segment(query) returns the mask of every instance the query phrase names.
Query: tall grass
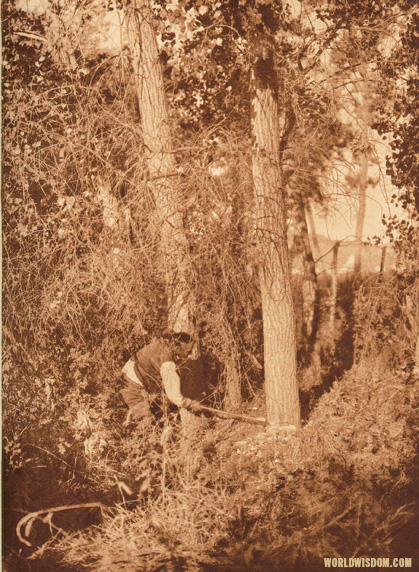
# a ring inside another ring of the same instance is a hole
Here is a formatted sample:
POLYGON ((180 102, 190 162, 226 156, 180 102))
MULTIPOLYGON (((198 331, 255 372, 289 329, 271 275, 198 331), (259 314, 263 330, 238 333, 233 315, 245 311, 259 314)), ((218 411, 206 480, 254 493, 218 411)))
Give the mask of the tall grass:
POLYGON ((162 430, 137 428, 124 438, 121 449, 126 457, 121 466, 132 494, 122 494, 113 511, 105 513, 102 525, 54 542, 33 558, 47 562, 51 556, 76 570, 108 571, 201 570, 321 570, 324 556, 412 557, 413 545, 409 541, 409 532, 417 518, 416 447, 418 424, 414 415, 418 400, 418 384, 404 381, 399 375, 376 360, 368 360, 353 368, 319 400, 308 423, 295 435, 285 438, 269 436, 258 428, 240 423, 202 421, 202 428, 188 436, 179 438, 180 430, 173 420, 162 430))

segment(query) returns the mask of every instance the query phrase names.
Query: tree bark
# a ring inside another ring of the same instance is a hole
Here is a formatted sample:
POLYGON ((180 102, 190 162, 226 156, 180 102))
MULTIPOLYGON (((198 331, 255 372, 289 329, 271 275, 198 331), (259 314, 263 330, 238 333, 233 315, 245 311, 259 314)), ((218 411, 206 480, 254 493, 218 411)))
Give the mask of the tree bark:
POLYGON ((338 240, 333 247, 332 262, 331 290, 330 303, 330 330, 332 334, 333 344, 335 340, 335 323, 337 304, 338 282, 338 254, 340 243, 338 240))
POLYGON ((267 417, 269 423, 288 423, 296 426, 300 425, 300 411, 297 378, 295 321, 289 268, 285 206, 285 197, 281 179, 280 158, 280 144, 281 138, 277 96, 268 78, 274 71, 263 49, 262 55, 256 54, 255 62, 252 69, 252 133, 254 141, 252 163, 256 211, 256 229, 260 258, 259 268, 263 319, 265 378, 267 417))
POLYGON ((412 375, 419 378, 419 333, 416 340, 415 349, 414 360, 414 364, 412 372, 412 375))
POLYGON ((168 306, 168 326, 176 331, 192 332, 192 324, 188 283, 188 272, 189 268, 187 242, 184 231, 179 176, 172 144, 171 129, 166 97, 164 89, 163 76, 149 0, 132 0, 125 3, 125 11, 128 35, 136 82, 145 154, 149 173, 149 182, 155 200, 158 223, 160 230, 161 263, 164 271, 168 306))
POLYGON ((239 359, 235 345, 230 344, 230 355, 225 366, 226 386, 226 390, 225 407, 226 411, 239 411, 241 404, 241 380, 239 363, 239 359))
POLYGON ((301 285, 302 301, 302 317, 301 321, 302 325, 302 341, 306 355, 309 357, 314 348, 318 318, 318 285, 314 259, 310 243, 305 204, 304 198, 300 194, 296 199, 296 204, 294 222, 294 257, 297 263, 297 268, 301 269, 302 281, 301 285))
POLYGON ((361 147, 360 166, 358 184, 358 211, 357 216, 355 237, 357 242, 357 248, 355 257, 354 270, 355 275, 358 276, 362 269, 362 265, 363 235, 366 211, 366 195, 368 184, 369 157, 370 153, 369 146, 369 109, 366 95, 367 85, 366 81, 367 75, 367 68, 366 64, 361 64, 359 71, 361 81, 359 95, 359 103, 360 109, 359 116, 361 131, 361 147))
POLYGON ((310 203, 307 203, 306 208, 306 212, 309 225, 309 228, 313 243, 312 253, 316 259, 320 256, 320 249, 314 219, 310 203))
MULTIPOLYGON (((361 159, 359 179, 358 202, 358 209, 356 225, 356 232, 355 236, 357 244, 357 248, 355 257, 354 270, 356 276, 361 272, 362 266, 362 258, 363 240, 362 242, 366 210, 366 194, 368 178, 368 167, 369 159, 367 150, 365 150, 361 159)), ((363 141, 367 147, 368 144, 367 133, 364 133, 363 141)))
POLYGON ((381 254, 380 263, 379 274, 381 280, 382 278, 384 273, 385 267, 386 251, 387 247, 385 246, 383 246, 381 250, 381 254))

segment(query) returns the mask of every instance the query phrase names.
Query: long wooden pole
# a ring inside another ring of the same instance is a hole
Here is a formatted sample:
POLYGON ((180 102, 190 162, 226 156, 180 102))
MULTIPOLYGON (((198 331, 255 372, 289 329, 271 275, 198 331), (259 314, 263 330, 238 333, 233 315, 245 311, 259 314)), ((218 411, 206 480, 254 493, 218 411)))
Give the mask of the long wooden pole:
POLYGON ((225 418, 238 419, 251 423, 266 426, 267 422, 265 418, 259 418, 238 414, 228 412, 224 411, 221 411, 217 409, 206 406, 201 405, 200 410, 206 411, 215 415, 225 418))
POLYGON ((276 424, 270 423, 264 418, 258 417, 254 417, 223 411, 213 408, 206 406, 201 405, 200 410, 209 412, 220 417, 240 420, 254 424, 265 426, 272 425, 279 428, 288 428, 294 430, 297 428, 295 426, 287 423, 276 424))

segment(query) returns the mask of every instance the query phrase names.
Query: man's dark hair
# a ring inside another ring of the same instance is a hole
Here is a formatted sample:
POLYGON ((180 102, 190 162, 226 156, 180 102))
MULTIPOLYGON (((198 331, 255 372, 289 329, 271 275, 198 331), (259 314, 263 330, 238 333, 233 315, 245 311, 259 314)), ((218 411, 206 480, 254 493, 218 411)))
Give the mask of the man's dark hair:
POLYGON ((176 332, 168 330, 167 330, 162 334, 163 339, 174 342, 176 344, 181 344, 179 343, 187 344, 191 343, 193 341, 191 336, 188 333, 184 332, 176 332))
POLYGON ((175 342, 180 343, 188 344, 192 342, 192 337, 188 334, 184 332, 174 333, 173 339, 175 342))

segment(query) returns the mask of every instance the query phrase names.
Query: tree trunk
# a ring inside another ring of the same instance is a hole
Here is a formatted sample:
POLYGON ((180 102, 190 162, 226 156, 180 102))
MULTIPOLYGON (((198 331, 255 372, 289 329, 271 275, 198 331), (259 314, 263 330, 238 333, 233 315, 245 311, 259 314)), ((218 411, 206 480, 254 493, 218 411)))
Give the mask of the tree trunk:
POLYGON ((177 331, 192 333, 192 325, 188 284, 188 275, 189 263, 187 257, 187 242, 184 230, 181 208, 180 183, 173 149, 167 104, 163 81, 163 77, 149 0, 132 0, 125 4, 128 34, 136 81, 145 155, 149 173, 149 181, 156 205, 156 211, 160 233, 161 261, 165 279, 168 305, 168 326, 177 331))
POLYGON ((360 107, 359 117, 361 130, 361 149, 360 166, 358 184, 358 208, 355 237, 357 242, 357 248, 355 257, 354 270, 356 277, 360 274, 362 267, 363 234, 366 210, 366 195, 368 184, 368 179, 369 157, 370 153, 369 146, 369 122, 370 118, 369 107, 367 101, 367 76, 368 71, 366 64, 361 64, 359 71, 361 80, 360 84, 359 99, 358 103, 360 107))
POLYGON ((280 130, 277 97, 269 82, 273 69, 263 50, 263 56, 258 53, 252 71, 253 98, 252 103, 252 133, 254 141, 252 164, 257 219, 256 223, 257 237, 260 254, 260 264, 259 269, 263 318, 265 381, 267 419, 268 423, 289 423, 296 426, 300 425, 300 411, 297 379, 295 323, 288 256, 284 191, 281 180, 280 157, 280 130))
POLYGON ((337 304, 338 282, 338 254, 340 243, 338 240, 333 247, 332 262, 331 290, 330 303, 330 330, 332 334, 333 344, 335 340, 335 323, 337 304))
MULTIPOLYGON (((369 160, 367 151, 365 150, 361 159, 359 181, 358 204, 358 209, 356 225, 356 234, 355 236, 357 245, 354 268, 355 275, 357 275, 361 272, 362 266, 363 233, 366 209, 366 195, 368 176, 368 166, 369 160)), ((368 145, 367 134, 364 134, 365 145, 368 145)))
POLYGON ((306 208, 306 212, 309 225, 309 228, 313 243, 313 247, 312 251, 315 258, 317 259, 320 255, 320 249, 314 219, 310 203, 307 203, 306 208))
POLYGON ((382 278, 384 273, 385 267, 386 251, 387 247, 385 245, 381 250, 380 267, 379 271, 380 281, 382 278))
POLYGON ((414 360, 414 364, 412 372, 412 375, 418 378, 419 380, 419 333, 416 339, 415 349, 414 360))
POLYGON ((230 355, 225 366, 226 387, 225 410, 228 411, 239 411, 241 404, 241 379, 238 353, 235 344, 230 344, 230 355))
POLYGON ((302 314, 302 341, 307 358, 309 358, 314 346, 315 342, 318 317, 318 288, 317 277, 314 260, 310 243, 306 214, 305 202, 300 192, 296 204, 294 223, 294 241, 295 256, 297 259, 297 267, 301 269, 302 281, 301 287, 302 297, 302 306, 301 310, 302 314))

